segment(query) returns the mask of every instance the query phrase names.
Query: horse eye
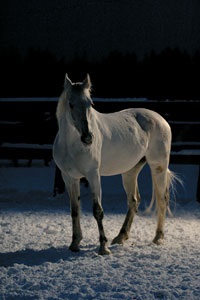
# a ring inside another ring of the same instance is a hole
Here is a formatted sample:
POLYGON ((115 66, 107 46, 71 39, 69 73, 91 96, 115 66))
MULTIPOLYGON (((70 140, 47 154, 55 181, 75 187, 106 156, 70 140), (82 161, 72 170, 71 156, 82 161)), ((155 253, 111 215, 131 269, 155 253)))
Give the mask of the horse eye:
POLYGON ((72 110, 74 106, 73 105, 70 101, 69 104, 69 105, 72 110))

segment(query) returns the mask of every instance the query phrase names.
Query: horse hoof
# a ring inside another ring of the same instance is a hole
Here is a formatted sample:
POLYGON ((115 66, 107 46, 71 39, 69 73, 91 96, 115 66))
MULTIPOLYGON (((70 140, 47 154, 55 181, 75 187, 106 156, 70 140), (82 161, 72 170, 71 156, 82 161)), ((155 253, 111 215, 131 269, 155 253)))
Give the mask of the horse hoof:
POLYGON ((79 246, 77 245, 72 244, 69 246, 69 250, 71 250, 73 252, 79 252, 80 250, 79 246))
POLYGON ((117 237, 112 240, 111 245, 117 244, 122 245, 124 244, 124 241, 122 237, 117 236, 117 237))
POLYGON ((154 238, 153 243, 155 244, 159 246, 159 245, 163 245, 164 243, 164 239, 157 239, 155 240, 154 238))
POLYGON ((111 254, 111 250, 110 252, 109 248, 105 247, 103 249, 101 246, 98 252, 99 255, 107 255, 111 254))
POLYGON ((153 243, 157 244, 155 245, 160 245, 164 243, 164 233, 162 231, 158 231, 160 232, 157 232, 155 238, 153 239, 153 243))

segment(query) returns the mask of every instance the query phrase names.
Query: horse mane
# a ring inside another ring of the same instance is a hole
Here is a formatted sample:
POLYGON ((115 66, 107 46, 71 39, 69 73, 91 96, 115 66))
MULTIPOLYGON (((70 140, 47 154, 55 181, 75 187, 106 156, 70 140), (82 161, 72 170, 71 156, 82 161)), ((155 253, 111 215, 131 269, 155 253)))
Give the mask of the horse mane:
POLYGON ((67 97, 65 89, 60 96, 59 99, 56 112, 56 116, 58 120, 59 120, 65 111, 66 109, 66 107, 67 97))

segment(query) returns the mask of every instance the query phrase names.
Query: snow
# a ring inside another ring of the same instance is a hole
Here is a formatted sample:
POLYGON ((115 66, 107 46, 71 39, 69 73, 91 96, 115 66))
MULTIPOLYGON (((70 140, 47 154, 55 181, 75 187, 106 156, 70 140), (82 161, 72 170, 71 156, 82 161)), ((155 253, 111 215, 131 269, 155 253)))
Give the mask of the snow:
MULTIPOLYGON (((119 299, 133 300, 148 299, 200 299, 200 249, 199 245, 200 227, 200 204, 195 200, 198 174, 198 166, 184 165, 171 165, 170 168, 177 173, 184 183, 184 188, 177 184, 176 199, 172 199, 171 207, 174 217, 167 217, 165 231, 166 240, 163 246, 157 246, 152 243, 156 225, 156 217, 153 213, 149 215, 145 215, 145 209, 149 204, 151 196, 151 182, 148 167, 143 170, 139 178, 139 182, 142 200, 139 211, 134 220, 130 238, 124 246, 115 245, 110 247, 112 254, 107 256, 98 256, 98 232, 96 223, 92 215, 92 206, 89 194, 89 189, 82 185, 81 190, 82 214, 81 220, 84 239, 83 239, 80 253, 72 253, 68 249, 71 239, 71 221, 68 197, 65 193, 54 198, 52 196, 55 167, 53 161, 49 167, 44 167, 40 161, 33 161, 33 167, 26 167, 26 162, 21 161, 18 168, 14 168, 10 162, 0 160, 0 299, 68 299, 73 300, 88 299, 100 299, 104 300, 119 299)), ((126 200, 119 175, 111 177, 102 177, 104 217, 104 225, 107 236, 110 242, 118 232, 124 220, 126 209, 126 200)))

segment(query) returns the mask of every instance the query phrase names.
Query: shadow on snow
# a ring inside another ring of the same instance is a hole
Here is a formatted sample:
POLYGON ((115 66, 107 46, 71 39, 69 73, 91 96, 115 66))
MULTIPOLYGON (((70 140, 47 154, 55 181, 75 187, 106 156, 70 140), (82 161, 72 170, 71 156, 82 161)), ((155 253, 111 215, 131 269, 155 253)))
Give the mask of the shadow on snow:
POLYGON ((60 261, 61 260, 65 261, 66 260, 70 261, 69 260, 73 261, 75 259, 79 258, 79 259, 84 257, 85 256, 93 257, 95 255, 96 258, 97 254, 97 247, 94 245, 87 245, 87 248, 82 248, 80 252, 71 252, 66 246, 58 248, 52 247, 51 247, 47 249, 39 250, 27 249, 19 251, 13 252, 4 253, 0 253, 0 266, 5 267, 11 267, 15 265, 16 264, 21 264, 29 266, 33 266, 40 265, 44 263, 56 263, 60 261))

